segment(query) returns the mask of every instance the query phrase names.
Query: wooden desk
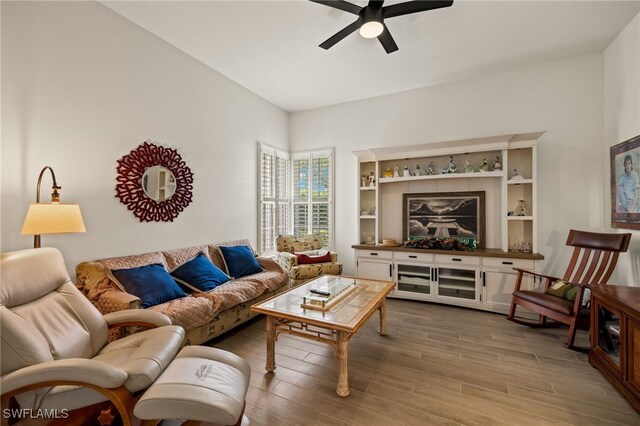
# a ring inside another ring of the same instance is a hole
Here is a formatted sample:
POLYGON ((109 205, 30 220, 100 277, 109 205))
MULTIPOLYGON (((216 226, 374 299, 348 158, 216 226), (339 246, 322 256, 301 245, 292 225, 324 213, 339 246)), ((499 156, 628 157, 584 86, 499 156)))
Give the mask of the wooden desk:
POLYGON ((640 412, 640 287, 629 287, 610 285, 589 286, 592 292, 591 299, 591 329, 589 359, 590 364, 600 371, 607 380, 626 398, 636 411, 640 412))

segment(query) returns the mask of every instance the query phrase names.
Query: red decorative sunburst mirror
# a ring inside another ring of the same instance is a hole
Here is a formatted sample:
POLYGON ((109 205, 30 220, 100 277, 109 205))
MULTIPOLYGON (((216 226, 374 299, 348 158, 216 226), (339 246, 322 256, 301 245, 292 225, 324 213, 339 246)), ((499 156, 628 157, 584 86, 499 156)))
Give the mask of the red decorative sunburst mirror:
POLYGON ((193 173, 175 149, 156 145, 148 140, 117 161, 116 196, 141 221, 172 221, 192 202, 193 173))

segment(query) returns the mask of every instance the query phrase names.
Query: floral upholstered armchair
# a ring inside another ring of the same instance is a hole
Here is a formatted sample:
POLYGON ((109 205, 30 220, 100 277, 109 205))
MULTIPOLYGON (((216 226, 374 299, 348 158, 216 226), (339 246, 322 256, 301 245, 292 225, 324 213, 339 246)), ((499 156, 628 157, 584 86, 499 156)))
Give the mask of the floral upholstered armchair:
POLYGON ((287 270, 294 286, 319 276, 327 274, 336 275, 341 275, 343 267, 341 263, 337 262, 337 254, 323 249, 323 243, 316 235, 309 235, 297 237, 292 235, 278 235, 276 242, 276 261, 287 270))

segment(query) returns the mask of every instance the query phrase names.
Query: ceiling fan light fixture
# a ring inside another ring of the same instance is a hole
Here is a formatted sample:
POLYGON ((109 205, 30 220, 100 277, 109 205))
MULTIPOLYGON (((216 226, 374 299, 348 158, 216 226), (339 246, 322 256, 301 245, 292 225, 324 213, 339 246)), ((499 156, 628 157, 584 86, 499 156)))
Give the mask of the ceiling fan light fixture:
POLYGON ((323 49, 327 50, 345 38, 359 29, 360 35, 365 38, 377 38, 387 54, 397 51, 398 47, 385 24, 385 19, 452 6, 454 0, 414 0, 383 6, 385 0, 369 0, 366 6, 361 7, 348 1, 340 0, 310 0, 310 1, 340 10, 358 16, 358 19, 345 27, 319 45, 323 49))
POLYGON ((365 38, 375 38, 379 36, 383 32, 384 28, 383 24, 379 21, 375 20, 371 20, 367 22, 364 22, 361 26, 359 30, 360 35, 365 38))

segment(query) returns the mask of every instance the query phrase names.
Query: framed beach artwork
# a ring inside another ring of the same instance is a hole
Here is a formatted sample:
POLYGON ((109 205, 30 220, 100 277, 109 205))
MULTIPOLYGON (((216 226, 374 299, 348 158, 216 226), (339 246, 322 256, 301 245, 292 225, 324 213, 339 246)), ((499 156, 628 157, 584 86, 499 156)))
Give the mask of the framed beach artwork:
POLYGON ((422 238, 439 238, 448 239, 453 238, 466 239, 475 239, 476 247, 484 247, 485 241, 485 191, 474 191, 472 192, 447 192, 425 193, 413 193, 403 194, 403 239, 409 241, 422 238))
POLYGON ((640 168, 640 135, 611 147, 610 152, 611 196, 611 227, 618 228, 640 229, 640 180, 638 172, 640 168))

